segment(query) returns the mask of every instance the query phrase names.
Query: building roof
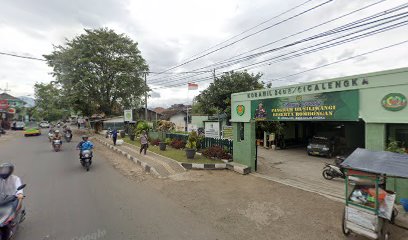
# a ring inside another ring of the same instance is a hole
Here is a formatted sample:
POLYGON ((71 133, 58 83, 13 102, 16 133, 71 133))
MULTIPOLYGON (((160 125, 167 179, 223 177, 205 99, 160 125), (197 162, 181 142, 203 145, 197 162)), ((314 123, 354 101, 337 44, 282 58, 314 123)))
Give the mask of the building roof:
POLYGON ((159 114, 160 114, 166 111, 166 109, 161 107, 157 107, 152 110, 156 112, 159 114))
POLYGON ((9 94, 5 92, 4 92, 0 94, 0 100, 5 100, 9 101, 12 100, 10 101, 20 102, 22 104, 26 104, 26 102, 9 94))
POLYGON ((24 102, 24 101, 9 94, 4 92, 5 93, 1 93, 0 96, 0 100, 12 100, 24 102))
POLYGON ((162 114, 165 119, 169 119, 173 116, 178 115, 176 114, 182 113, 186 114, 186 111, 184 110, 172 109, 168 109, 166 110, 165 110, 162 114))

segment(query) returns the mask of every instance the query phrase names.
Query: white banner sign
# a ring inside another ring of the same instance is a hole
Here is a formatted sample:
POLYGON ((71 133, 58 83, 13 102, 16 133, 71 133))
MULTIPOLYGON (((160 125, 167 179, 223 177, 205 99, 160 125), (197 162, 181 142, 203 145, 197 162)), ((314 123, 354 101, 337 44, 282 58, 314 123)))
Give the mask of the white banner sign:
POLYGON ((217 120, 217 122, 205 122, 205 137, 214 138, 220 138, 220 124, 217 120))
POLYGON ((125 123, 127 121, 133 121, 133 115, 132 110, 124 110, 124 119, 125 123))

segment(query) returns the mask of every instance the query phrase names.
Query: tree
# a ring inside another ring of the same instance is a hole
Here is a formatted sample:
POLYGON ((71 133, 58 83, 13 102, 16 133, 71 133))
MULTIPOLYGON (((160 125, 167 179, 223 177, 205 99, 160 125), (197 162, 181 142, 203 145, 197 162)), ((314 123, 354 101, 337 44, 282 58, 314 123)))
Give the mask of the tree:
POLYGON ((66 118, 70 116, 70 110, 67 102, 62 94, 62 90, 53 82, 47 84, 41 83, 37 83, 34 85, 35 95, 35 101, 36 103, 35 110, 39 116, 44 119, 50 121, 54 121, 66 118))
POLYGON ((48 60, 48 65, 53 68, 53 75, 61 85, 63 90, 63 94, 67 99, 75 110, 79 111, 88 116, 94 113, 104 113, 107 115, 120 112, 123 108, 135 107, 141 104, 142 101, 141 96, 148 90, 144 83, 143 74, 148 71, 148 67, 139 50, 136 42, 123 34, 118 34, 111 30, 104 28, 93 30, 85 29, 85 33, 65 42, 65 46, 55 46, 53 52, 49 55, 43 56, 48 60))
POLYGON ((199 94, 196 98, 197 103, 195 111, 197 112, 201 111, 202 113, 209 114, 225 113, 228 115, 229 119, 231 115, 231 94, 241 92, 255 90, 264 88, 264 84, 258 80, 263 76, 259 73, 255 75, 247 73, 246 71, 242 72, 235 72, 231 71, 231 72, 224 73, 221 77, 217 77, 214 82, 210 84, 210 86, 199 94))

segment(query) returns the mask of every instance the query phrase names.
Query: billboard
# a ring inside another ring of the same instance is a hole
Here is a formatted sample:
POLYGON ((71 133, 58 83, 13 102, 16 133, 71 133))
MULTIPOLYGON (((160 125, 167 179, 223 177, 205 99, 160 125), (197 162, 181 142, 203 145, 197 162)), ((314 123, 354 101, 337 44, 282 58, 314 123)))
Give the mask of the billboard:
POLYGON ((9 108, 8 100, 4 99, 2 100, 0 100, 0 110, 5 110, 9 108))
POLYGON ((346 91, 324 93, 303 95, 266 99, 251 101, 251 118, 258 121, 358 121, 359 117, 359 95, 358 90, 352 90, 346 91))

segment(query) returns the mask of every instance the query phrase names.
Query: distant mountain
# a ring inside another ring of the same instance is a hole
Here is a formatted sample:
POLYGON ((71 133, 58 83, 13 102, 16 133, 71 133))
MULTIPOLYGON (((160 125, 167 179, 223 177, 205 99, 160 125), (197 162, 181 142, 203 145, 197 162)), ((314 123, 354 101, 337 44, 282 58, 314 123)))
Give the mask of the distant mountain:
POLYGON ((35 106, 35 100, 33 98, 25 96, 20 96, 22 97, 17 97, 21 100, 27 103, 26 104, 25 106, 27 107, 31 107, 35 106))

